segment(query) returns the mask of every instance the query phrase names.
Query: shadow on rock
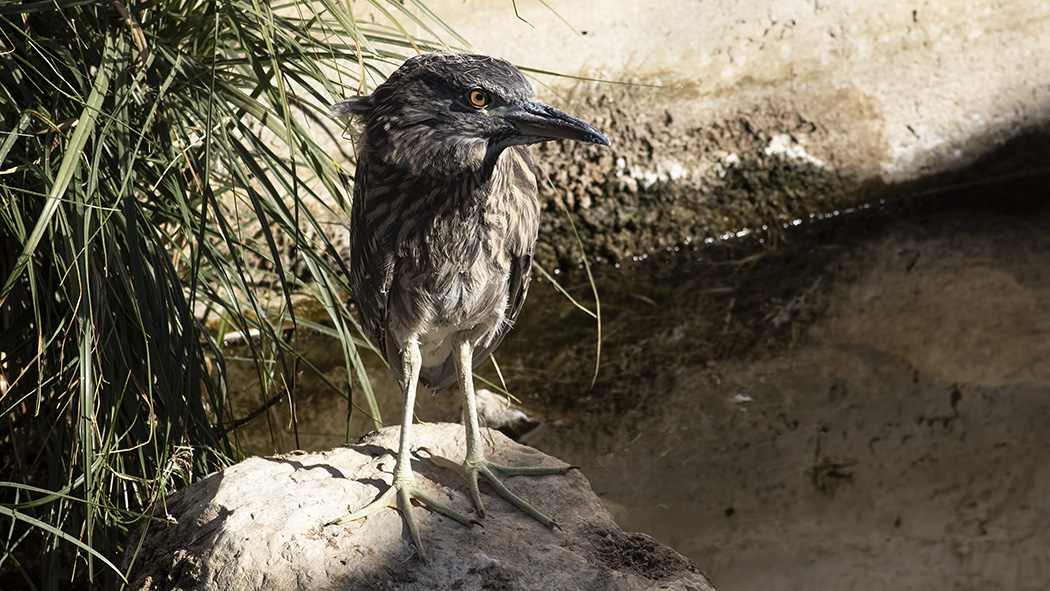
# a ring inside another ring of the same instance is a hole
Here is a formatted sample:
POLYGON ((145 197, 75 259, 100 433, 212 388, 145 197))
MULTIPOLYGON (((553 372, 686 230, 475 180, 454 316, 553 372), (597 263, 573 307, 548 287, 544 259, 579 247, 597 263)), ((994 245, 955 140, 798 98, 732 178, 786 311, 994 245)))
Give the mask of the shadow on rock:
MULTIPOLYGON (((500 589, 633 590, 667 588, 709 591, 712 585, 694 563, 642 534, 621 532, 579 472, 539 478, 508 478, 507 485, 518 494, 556 517, 562 530, 548 530, 482 487, 488 510, 482 527, 467 528, 421 507, 416 513, 428 558, 425 563, 414 556, 400 513, 390 508, 349 524, 328 525, 374 499, 389 483, 399 431, 389 427, 367 438, 363 444, 316 453, 297 452, 273 458, 251 458, 175 494, 167 504, 174 523, 150 527, 132 573, 133 590, 171 589, 364 589, 500 589)), ((415 464, 417 483, 431 494, 467 513, 471 512, 465 485, 427 461, 415 464)), ((415 433, 418 443, 446 456, 459 457, 464 446, 462 426, 446 424, 417 425, 415 433)), ((496 460, 515 465, 550 464, 558 461, 492 431, 489 454, 496 460)))

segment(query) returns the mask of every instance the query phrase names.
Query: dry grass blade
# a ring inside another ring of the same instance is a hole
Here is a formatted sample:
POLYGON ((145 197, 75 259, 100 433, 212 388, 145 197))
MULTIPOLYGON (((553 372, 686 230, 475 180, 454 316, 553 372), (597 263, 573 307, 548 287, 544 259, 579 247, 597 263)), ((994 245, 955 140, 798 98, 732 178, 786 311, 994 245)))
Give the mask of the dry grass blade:
MULTIPOLYGON (((574 305, 582 309, 594 318, 596 323, 596 354, 594 370, 589 388, 593 388, 596 383, 600 367, 602 335, 601 304, 596 284, 580 237, 573 219, 558 189, 554 185, 546 169, 542 169, 545 181, 555 192, 558 204, 570 224, 580 253, 583 266, 594 298, 595 308, 593 313, 579 304, 559 285, 552 280, 557 289, 572 301, 574 305)), ((541 272, 547 277, 551 276, 541 269, 541 272)))

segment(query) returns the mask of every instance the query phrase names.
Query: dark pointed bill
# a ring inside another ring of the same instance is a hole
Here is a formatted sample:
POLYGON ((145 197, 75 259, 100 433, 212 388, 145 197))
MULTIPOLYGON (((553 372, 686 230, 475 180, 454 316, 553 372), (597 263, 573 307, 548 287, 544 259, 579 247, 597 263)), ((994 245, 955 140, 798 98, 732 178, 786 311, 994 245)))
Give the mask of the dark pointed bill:
POLYGON ((513 107, 502 114, 504 118, 514 123, 522 136, 533 137, 540 141, 552 139, 568 139, 602 145, 610 145, 609 140, 600 132, 590 125, 566 113, 538 101, 531 101, 519 107, 513 107))

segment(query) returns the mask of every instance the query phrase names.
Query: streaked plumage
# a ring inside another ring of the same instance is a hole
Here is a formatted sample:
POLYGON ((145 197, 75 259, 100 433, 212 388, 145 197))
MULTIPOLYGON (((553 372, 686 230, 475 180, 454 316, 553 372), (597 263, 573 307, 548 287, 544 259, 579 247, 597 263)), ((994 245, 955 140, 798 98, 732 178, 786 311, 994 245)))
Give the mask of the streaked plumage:
POLYGON ((447 185, 417 182, 410 189, 401 184, 383 184, 398 170, 367 158, 359 158, 352 215, 351 263, 355 300, 362 320, 391 365, 397 379, 403 379, 399 351, 407 337, 419 334, 422 358, 421 380, 433 389, 441 389, 456 381, 448 332, 470 327, 475 346, 474 363, 480 363, 498 345, 520 311, 528 286, 539 209, 532 161, 525 148, 515 147, 504 151, 495 165, 498 172, 463 184, 450 193, 447 185))
MULTIPOLYGON (((394 487, 417 547, 419 542, 408 498, 416 498, 467 524, 467 518, 431 501, 414 486, 407 456, 416 375, 433 389, 444 388, 459 378, 467 411, 468 453, 464 467, 479 514, 483 511, 476 481, 478 472, 494 481, 489 469, 501 468, 484 460, 477 429, 470 370, 498 346, 517 317, 527 292, 538 223, 539 205, 534 166, 525 145, 562 137, 608 145, 604 136, 585 123, 539 102, 524 77, 508 62, 482 55, 431 54, 410 58, 369 96, 355 97, 333 105, 332 116, 355 116, 361 125, 351 218, 351 285, 361 321, 375 339, 397 378, 405 381, 405 407, 394 487)), ((377 505, 394 504, 387 493, 376 502, 350 517, 366 516, 377 505)), ((515 504, 541 521, 553 523, 530 507, 515 504)), ((525 472, 504 470, 501 474, 558 472, 564 469, 525 472)), ((497 492, 506 497, 510 492, 493 482, 497 492)))

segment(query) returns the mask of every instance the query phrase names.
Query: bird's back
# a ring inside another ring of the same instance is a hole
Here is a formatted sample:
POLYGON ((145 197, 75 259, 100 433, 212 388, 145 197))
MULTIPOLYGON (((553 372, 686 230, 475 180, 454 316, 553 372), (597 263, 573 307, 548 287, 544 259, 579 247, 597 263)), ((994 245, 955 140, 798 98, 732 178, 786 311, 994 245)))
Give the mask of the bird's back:
POLYGON ((362 324, 371 332, 397 378, 403 380, 400 348, 407 338, 418 336, 422 360, 421 379, 432 388, 439 389, 454 383, 453 335, 466 330, 474 344, 474 364, 484 360, 500 343, 521 309, 527 291, 537 230, 539 206, 534 168, 526 147, 515 146, 503 151, 492 170, 450 179, 406 178, 404 172, 370 157, 365 149, 368 140, 364 137, 356 175, 352 219, 351 251, 352 287, 362 324))

